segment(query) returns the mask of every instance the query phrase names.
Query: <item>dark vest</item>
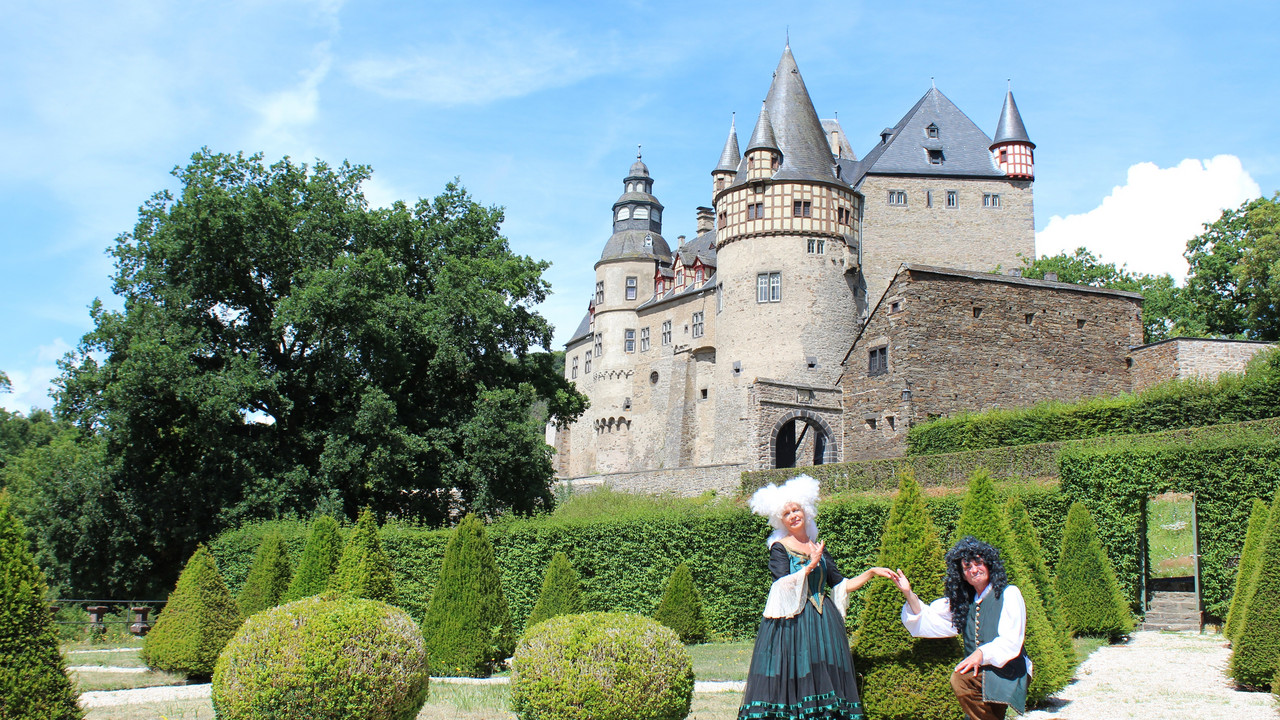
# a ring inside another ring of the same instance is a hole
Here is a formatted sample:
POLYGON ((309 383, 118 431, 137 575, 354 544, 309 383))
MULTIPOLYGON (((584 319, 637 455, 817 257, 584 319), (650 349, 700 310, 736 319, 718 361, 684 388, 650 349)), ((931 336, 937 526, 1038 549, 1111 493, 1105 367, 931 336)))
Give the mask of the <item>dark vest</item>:
MULTIPOLYGON (((1002 667, 983 666, 983 701, 1007 704, 1020 714, 1024 714, 1028 684, 1027 667, 1027 658, 1024 647, 1019 656, 1011 660, 1002 667)), ((998 625, 1003 605, 1003 594, 998 598, 993 591, 980 603, 972 602, 969 606, 963 636, 964 649, 966 656, 973 653, 979 646, 995 639, 998 633, 998 625)))

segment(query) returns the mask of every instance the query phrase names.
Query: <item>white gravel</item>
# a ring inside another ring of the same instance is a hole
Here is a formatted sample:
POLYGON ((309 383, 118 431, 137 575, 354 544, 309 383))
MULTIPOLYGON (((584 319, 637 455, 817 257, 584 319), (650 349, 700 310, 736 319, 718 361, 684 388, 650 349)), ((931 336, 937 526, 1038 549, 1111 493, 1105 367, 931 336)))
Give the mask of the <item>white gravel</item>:
POLYGON ((93 691, 82 693, 80 697, 81 706, 86 709, 91 708, 191 699, 203 699, 211 696, 211 684, 202 684, 156 687, 109 691, 93 691))
POLYGON ((1026 720, 1184 720, 1191 718, 1243 720, 1275 720, 1279 716, 1275 702, 1269 693, 1237 691, 1226 676, 1231 653, 1221 635, 1178 632, 1135 632, 1128 643, 1099 648, 1078 668, 1075 681, 1056 696, 1046 708, 1033 711, 1024 716, 1026 720))
POLYGON ((150 672, 149 668, 132 666, 98 666, 70 666, 66 668, 68 671, 87 672, 133 673, 140 674, 150 672))

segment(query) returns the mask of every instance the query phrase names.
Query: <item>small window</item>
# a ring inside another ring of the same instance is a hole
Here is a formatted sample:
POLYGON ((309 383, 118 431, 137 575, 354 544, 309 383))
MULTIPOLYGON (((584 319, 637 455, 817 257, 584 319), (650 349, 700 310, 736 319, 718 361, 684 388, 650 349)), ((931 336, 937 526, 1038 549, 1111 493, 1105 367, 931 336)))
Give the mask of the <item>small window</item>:
POLYGON ((585 354, 584 365, 584 373, 590 373, 592 368, 592 354, 591 350, 587 350, 585 354))
POLYGON ((695 269, 695 284, 700 285, 704 282, 704 272, 702 266, 697 266, 695 269))
POLYGON ((692 316, 692 337, 699 338, 703 336, 704 330, 704 312, 695 312, 692 316))
POLYGON ((623 409, 626 410, 630 410, 632 406, 632 402, 630 397, 626 397, 624 400, 623 409))
POLYGON ((732 367, 732 371, 734 376, 740 376, 742 369, 740 361, 734 361, 732 367))
POLYGON ((578 375, 579 365, 579 359, 577 355, 572 358, 571 369, 571 379, 576 379, 578 375))
MULTIPOLYGON (((816 369, 817 363, 817 356, 806 356, 806 365, 809 370, 816 369)), ((810 392, 810 399, 812 399, 812 391, 808 391, 810 392)))
POLYGON ((677 286, 684 286, 684 271, 682 267, 678 267, 676 271, 675 280, 677 286))
POLYGON ((1007 149, 1001 148, 999 156, 999 161, 1002 163, 1007 163, 1008 159, 1008 153, 1007 149))
POLYGON ((647 249, 652 247, 653 243, 653 239, 651 234, 646 234, 644 241, 644 247, 647 249))
POLYGON ((716 291, 716 311, 718 315, 723 310, 724 288, 723 283, 718 283, 716 291))
POLYGON ((626 220, 630 218, 630 207, 623 207, 618 210, 617 216, 617 220, 621 221, 626 220))
POLYGON ((650 348, 650 327, 641 328, 640 335, 640 352, 647 352, 650 348))
POLYGON ((958 191, 947 191, 946 196, 946 207, 953 209, 958 207, 958 191))
POLYGON ((1000 196, 997 194, 984 194, 983 199, 983 207, 988 208, 1000 208, 1000 196))
POLYGON ((896 420, 895 416, 886 416, 885 419, 890 431, 896 431, 896 420))
POLYGON ((869 350, 869 355, 868 376, 875 376, 887 373, 887 346, 883 346, 869 350))
POLYGON ((1026 313, 1024 316, 1024 320, 1026 325, 1032 325, 1035 317, 1035 313, 1026 313))
POLYGON ((808 253, 812 254, 816 253, 816 238, 809 238, 807 241, 807 249, 808 253))
POLYGON ((896 206, 907 206, 907 196, 905 191, 897 190, 888 190, 888 204, 896 206))
POLYGON ((771 155, 771 169, 776 171, 779 167, 779 157, 776 155, 771 155))
POLYGON ((700 392, 701 398, 701 399, 706 400, 708 397, 708 388, 701 388, 700 392))
POLYGON ((760 273, 757 277, 757 303, 776 302, 780 302, 781 296, 781 273, 760 273))
POLYGON ((877 419, 873 417, 869 417, 864 419, 866 429, 871 430, 875 430, 877 427, 877 419))
POLYGON ((1078 329, 1082 329, 1084 328, 1086 324, 1086 320, 1084 319, 1077 319, 1077 327, 1078 329))
POLYGON ((672 341, 672 321, 669 320, 664 322, 661 327, 661 343, 664 347, 670 345, 672 341))
POLYGON ((654 284, 654 291, 655 295, 661 295, 663 292, 663 287, 664 283, 662 278, 660 277, 655 279, 654 284))
POLYGON ((977 306, 973 306, 973 318, 976 319, 980 318, 983 312, 983 307, 977 306))
POLYGON ((825 240, 820 238, 817 241, 817 254, 824 254, 825 248, 825 240))
POLYGON ((649 380, 651 384, 657 384, 659 377, 659 373, 656 371, 652 371, 649 376, 649 380))
POLYGON ((727 225, 727 212, 720 212, 718 215, 718 226, 721 228, 725 228, 727 225))
POLYGON ((638 277, 626 277, 626 289, 625 291, 627 300, 635 300, 637 297, 637 291, 638 277))
POLYGON ((928 138, 935 139, 939 138, 939 128, 934 124, 930 124, 926 129, 926 133, 928 138))
POLYGON ((796 200, 793 204, 793 216, 798 217, 812 217, 812 201, 806 201, 796 200))
POLYGON ((902 308, 902 304, 901 301, 894 301, 890 303, 889 310, 891 314, 900 312, 902 308))
POLYGON ((932 207, 932 191, 926 191, 925 195, 926 207, 932 207))
POLYGON ((748 219, 764 219, 763 203, 751 203, 747 205, 748 219))
POLYGON ((837 210, 837 223, 847 225, 852 223, 852 211, 844 207, 839 207, 837 210))
POLYGON ((595 298, 595 303, 599 305, 603 304, 604 296, 604 284, 602 281, 596 283, 595 298))
POLYGON ((649 211, 647 207, 640 206, 634 209, 632 216, 635 219, 648 219, 649 215, 649 211))
POLYGON ((594 354, 597 358, 602 356, 603 340, 603 334, 596 334, 594 341, 594 354))
POLYGON ((942 150, 934 149, 927 150, 929 163, 935 165, 941 165, 944 161, 944 156, 942 150))
POLYGON ((634 329, 624 329, 624 351, 628 353, 635 353, 635 343, 636 333, 634 329))

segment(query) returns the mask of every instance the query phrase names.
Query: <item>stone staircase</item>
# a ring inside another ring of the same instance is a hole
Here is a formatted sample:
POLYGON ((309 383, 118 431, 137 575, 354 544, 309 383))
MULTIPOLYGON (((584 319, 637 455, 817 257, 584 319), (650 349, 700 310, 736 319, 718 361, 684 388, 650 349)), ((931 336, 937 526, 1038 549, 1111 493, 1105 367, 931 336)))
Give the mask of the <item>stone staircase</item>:
POLYGON ((1141 630, 1200 630, 1201 616, 1196 592, 1157 590, 1152 592, 1144 621, 1141 626, 1141 630))

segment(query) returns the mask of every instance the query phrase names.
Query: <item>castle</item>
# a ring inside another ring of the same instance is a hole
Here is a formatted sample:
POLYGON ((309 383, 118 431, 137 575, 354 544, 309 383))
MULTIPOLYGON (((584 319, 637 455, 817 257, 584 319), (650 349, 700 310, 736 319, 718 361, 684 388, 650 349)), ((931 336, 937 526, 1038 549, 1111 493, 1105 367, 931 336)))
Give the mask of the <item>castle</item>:
MULTIPOLYGON (((706 466, 768 467, 850 460, 843 406, 859 395, 844 362, 904 263, 986 273, 998 268, 1017 268, 1034 255, 1033 148, 1011 93, 1006 95, 993 140, 936 88, 932 88, 858 160, 837 120, 820 120, 788 45, 776 69, 766 99, 743 153, 734 124, 711 176, 712 204, 697 209, 696 233, 671 245, 663 236, 662 209, 647 165, 638 157, 623 180, 624 191, 613 206, 613 232, 595 266, 597 282, 585 316, 566 346, 565 374, 592 402, 583 418, 555 433, 558 473, 563 476, 706 466)), ((890 360, 870 356, 870 370, 890 360)))

